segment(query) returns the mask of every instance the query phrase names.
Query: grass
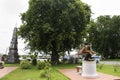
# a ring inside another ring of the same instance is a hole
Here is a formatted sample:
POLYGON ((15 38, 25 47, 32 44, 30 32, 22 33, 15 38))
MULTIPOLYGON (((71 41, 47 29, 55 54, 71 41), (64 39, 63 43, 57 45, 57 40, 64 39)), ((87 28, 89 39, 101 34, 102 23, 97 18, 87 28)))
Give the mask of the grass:
POLYGON ((104 64, 102 68, 102 69, 97 68, 97 71, 103 73, 112 75, 120 77, 120 66, 118 67, 116 72, 114 72, 114 68, 113 65, 106 65, 104 64))
POLYGON ((21 65, 19 64, 4 64, 5 67, 15 67, 21 65))
POLYGON ((70 68, 74 68, 80 64, 59 64, 52 67, 55 67, 53 68, 60 69, 64 69, 62 68, 66 69, 70 68))
MULTIPOLYGON (((35 67, 33 65, 32 69, 23 70, 19 68, 5 76, 6 77, 1 78, 0 80, 46 80, 46 78, 41 78, 40 75, 43 71, 44 70, 39 70, 35 67)), ((58 69, 65 68, 73 68, 77 65, 71 64, 66 64, 68 65, 64 64, 60 64, 60 65, 53 66, 52 69, 51 73, 52 79, 53 80, 69 80, 69 79, 58 71, 58 69)), ((6 64, 4 65, 8 67, 13 66, 19 66, 19 64, 6 64)))
POLYGON ((40 74, 40 71, 34 70, 36 69, 26 70, 22 70, 19 68, 17 69, 4 77, 1 79, 0 80, 39 80, 39 78, 38 78, 40 74))
MULTIPOLYGON (((48 80, 45 78, 41 78, 40 75, 43 71, 44 70, 39 70, 35 67, 33 65, 32 69, 24 70, 23 70, 19 68, 5 76, 6 77, 1 78, 0 80, 48 80)), ((69 79, 58 71, 58 69, 60 69, 65 68, 63 69, 67 68, 65 69, 70 68, 74 68, 78 65, 80 64, 58 64, 60 65, 53 66, 52 69, 51 73, 52 79, 53 80, 69 80, 69 79)), ((117 69, 117 72, 114 72, 114 68, 113 65, 106 65, 104 64, 102 68, 102 69, 97 68, 97 71, 103 73, 112 75, 120 77, 120 65, 117 69)), ((5 66, 19 66, 19 64, 5 64, 5 66)))
MULTIPOLYGON (((46 78, 41 78, 40 75, 42 72, 42 70, 38 70, 34 68, 35 69, 26 70, 22 70, 19 68, 17 69, 4 77, 1 79, 0 80, 46 80, 46 78)), ((56 70, 53 69, 52 72, 52 77, 53 79, 51 80, 69 80, 69 79, 60 73, 56 70), (56 78, 56 76, 57 76, 57 77, 56 78)))

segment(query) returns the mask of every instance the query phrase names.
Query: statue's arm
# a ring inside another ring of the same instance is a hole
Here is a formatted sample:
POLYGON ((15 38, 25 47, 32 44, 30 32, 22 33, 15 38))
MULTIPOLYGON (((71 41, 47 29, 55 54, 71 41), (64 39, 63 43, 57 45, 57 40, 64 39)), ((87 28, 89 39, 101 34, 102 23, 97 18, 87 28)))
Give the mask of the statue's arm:
POLYGON ((90 50, 86 50, 86 52, 90 53, 92 55, 96 53, 90 50))
POLYGON ((84 46, 79 52, 79 54, 85 53, 86 52, 86 48, 84 46))

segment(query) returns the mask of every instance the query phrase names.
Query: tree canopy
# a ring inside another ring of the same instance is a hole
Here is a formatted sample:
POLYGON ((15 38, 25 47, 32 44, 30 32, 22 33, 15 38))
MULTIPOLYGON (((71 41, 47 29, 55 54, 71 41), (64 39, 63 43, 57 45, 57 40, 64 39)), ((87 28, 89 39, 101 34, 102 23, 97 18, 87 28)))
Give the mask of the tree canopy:
POLYGON ((89 22, 90 21, 91 11, 89 6, 79 0, 30 0, 29 3, 29 9, 24 13, 22 13, 22 24, 20 28, 19 29, 19 34, 28 44, 28 46, 31 50, 36 51, 34 50, 41 51, 48 53, 51 53, 51 60, 53 64, 58 63, 59 55, 60 52, 70 51, 72 49, 78 48, 82 40, 82 33, 86 26, 89 22))
POLYGON ((99 16, 96 21, 91 21, 90 25, 88 26, 87 31, 89 34, 88 40, 91 44, 92 42, 92 46, 94 50, 95 49, 97 52, 101 53, 102 56, 107 59, 110 58, 119 58, 120 56, 120 49, 119 51, 120 47, 120 16, 111 16, 108 15, 104 16, 99 16))

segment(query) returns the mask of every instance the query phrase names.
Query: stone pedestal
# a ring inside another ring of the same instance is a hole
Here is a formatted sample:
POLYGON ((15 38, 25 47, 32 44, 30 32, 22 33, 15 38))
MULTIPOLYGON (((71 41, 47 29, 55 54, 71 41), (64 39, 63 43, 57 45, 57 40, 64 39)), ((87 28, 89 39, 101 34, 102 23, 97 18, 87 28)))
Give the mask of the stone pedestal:
POLYGON ((82 76, 88 78, 97 78, 98 75, 96 71, 96 61, 83 61, 82 64, 82 76))

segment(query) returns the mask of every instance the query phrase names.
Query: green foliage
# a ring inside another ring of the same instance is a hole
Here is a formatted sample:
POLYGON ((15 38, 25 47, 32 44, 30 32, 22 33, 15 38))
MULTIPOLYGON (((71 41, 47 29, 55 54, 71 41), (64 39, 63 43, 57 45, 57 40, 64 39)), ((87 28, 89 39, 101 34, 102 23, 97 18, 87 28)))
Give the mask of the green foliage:
POLYGON ((47 80, 51 80, 51 64, 50 63, 45 61, 46 62, 39 62, 37 67, 38 69, 43 70, 43 71, 40 76, 40 77, 45 78, 47 78, 47 80))
POLYGON ((44 68, 44 70, 41 75, 41 77, 46 78, 48 79, 46 80, 52 80, 51 77, 51 70, 52 72, 51 68, 51 64, 47 62, 44 68))
POLYGON ((32 60, 32 65, 35 65, 33 66, 37 65, 37 59, 38 53, 36 52, 31 52, 33 51, 29 52, 30 57, 32 60))
POLYGON ((27 58, 26 55, 21 56, 24 58, 22 59, 26 59, 27 58))
POLYGON ((37 65, 37 59, 32 59, 32 65, 37 65))
POLYGON ((102 53, 101 54, 104 58, 109 59, 109 58, 112 59, 118 58, 120 57, 119 53, 120 43, 119 44, 120 40, 120 26, 119 28, 120 24, 120 16, 110 16, 106 15, 108 16, 99 16, 96 21, 91 21, 90 25, 87 28, 86 34, 90 34, 87 36, 86 35, 88 42, 92 43, 93 50, 94 48, 98 53, 102 53))
POLYGON ((4 54, 3 53, 1 61, 6 61, 7 60, 7 56, 8 55, 4 54))
POLYGON ((90 7, 79 0, 30 0, 29 3, 29 8, 26 12, 22 14, 22 24, 19 30, 18 34, 23 38, 24 38, 26 43, 28 43, 28 47, 32 50, 35 51, 35 50, 39 51, 43 51, 46 53, 52 53, 51 59, 52 61, 52 63, 57 64, 59 61, 59 55, 58 53, 67 51, 79 47, 79 46, 82 41, 82 33, 88 23, 90 19, 91 13, 90 7))
POLYGON ((28 60, 24 60, 20 62, 20 68, 23 69, 30 69, 31 67, 31 65, 29 61, 28 60))
POLYGON ((46 66, 46 62, 40 61, 39 61, 37 65, 37 68, 41 70, 45 68, 46 66))

